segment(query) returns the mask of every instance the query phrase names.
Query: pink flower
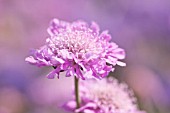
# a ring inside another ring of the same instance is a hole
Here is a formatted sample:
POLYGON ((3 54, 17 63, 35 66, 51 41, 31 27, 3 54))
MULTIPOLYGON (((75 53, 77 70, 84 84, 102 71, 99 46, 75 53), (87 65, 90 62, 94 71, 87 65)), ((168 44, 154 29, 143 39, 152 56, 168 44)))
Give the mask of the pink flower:
POLYGON ((146 113, 143 111, 141 111, 137 108, 136 99, 133 94, 133 92, 129 89, 128 88, 126 84, 120 83, 115 79, 107 80, 109 79, 102 79, 104 80, 96 81, 93 80, 89 81, 81 81, 80 84, 80 96, 81 104, 79 109, 76 109, 76 104, 75 100, 69 101, 64 107, 68 110, 75 112, 90 113, 146 113))
POLYGON ((39 49, 33 51, 32 55, 31 56, 26 58, 26 61, 32 64, 39 66, 52 66, 55 68, 52 72, 48 74, 48 78, 54 78, 56 74, 59 78, 59 73, 62 71, 66 71, 66 76, 76 76, 84 80, 86 78, 95 78, 100 79, 106 76, 107 76, 110 71, 114 71, 114 67, 116 64, 121 66, 125 66, 125 63, 119 61, 119 59, 123 59, 125 58, 125 54, 124 50, 118 47, 119 46, 112 42, 108 42, 111 40, 111 36, 109 35, 107 31, 103 31, 100 35, 98 25, 94 22, 92 22, 90 26, 85 22, 83 21, 78 21, 71 23, 60 21, 57 19, 53 19, 50 24, 50 25, 47 30, 50 36, 46 39, 46 44, 39 49))

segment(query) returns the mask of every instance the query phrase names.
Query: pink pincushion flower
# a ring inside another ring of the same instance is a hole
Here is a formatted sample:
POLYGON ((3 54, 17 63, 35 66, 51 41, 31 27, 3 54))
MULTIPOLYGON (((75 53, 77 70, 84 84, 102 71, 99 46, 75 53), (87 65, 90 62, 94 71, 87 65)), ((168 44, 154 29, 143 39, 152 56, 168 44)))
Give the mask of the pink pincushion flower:
POLYGON ((75 100, 69 101, 64 107, 68 110, 75 112, 88 113, 147 113, 143 111, 141 111, 137 108, 136 99, 133 94, 133 92, 129 89, 128 88, 126 84, 120 83, 115 79, 102 79, 104 80, 96 81, 92 80, 88 81, 80 81, 80 98, 81 102, 80 104, 80 108, 76 109, 76 104, 75 100))
POLYGON ((54 78, 56 74, 59 78, 59 73, 62 71, 66 71, 66 76, 75 76, 84 80, 86 78, 95 78, 100 79, 106 76, 107 76, 110 71, 114 71, 114 67, 116 64, 121 66, 125 66, 125 63, 119 61, 119 59, 123 59, 125 58, 125 54, 124 50, 118 47, 119 46, 112 42, 108 42, 111 40, 111 36, 109 35, 107 31, 103 31, 100 35, 98 25, 94 22, 92 22, 90 26, 85 22, 83 21, 78 21, 71 23, 60 21, 57 19, 53 19, 50 24, 49 28, 47 30, 50 36, 47 38, 46 43, 44 46, 39 49, 33 51, 32 56, 26 58, 26 61, 32 64, 39 66, 52 66, 55 68, 52 72, 47 75, 48 78, 54 78))

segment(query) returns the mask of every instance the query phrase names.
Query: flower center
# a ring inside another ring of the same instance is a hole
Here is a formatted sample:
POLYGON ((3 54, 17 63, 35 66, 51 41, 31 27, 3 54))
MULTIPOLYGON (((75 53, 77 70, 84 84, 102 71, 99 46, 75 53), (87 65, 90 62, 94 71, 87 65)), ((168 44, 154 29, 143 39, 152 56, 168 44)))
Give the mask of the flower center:
POLYGON ((52 47, 58 49, 58 50, 67 49, 69 53, 70 52, 71 52, 75 54, 78 53, 82 54, 87 53, 96 54, 100 54, 102 51, 103 50, 101 46, 100 42, 98 42, 97 38, 93 36, 91 32, 89 31, 69 31, 61 33, 56 36, 54 36, 50 39, 52 43, 52 47))
POLYGON ((126 92, 125 87, 126 86, 115 86, 115 87, 108 85, 105 84, 97 86, 97 85, 94 84, 87 89, 91 89, 89 91, 89 95, 88 95, 91 101, 92 99, 100 108, 101 109, 107 112, 118 111, 122 110, 122 109, 126 111, 130 110, 135 108, 136 110, 136 105, 132 102, 134 102, 133 97, 132 99, 129 95, 129 92, 126 92), (122 88, 121 90, 119 89, 122 88))

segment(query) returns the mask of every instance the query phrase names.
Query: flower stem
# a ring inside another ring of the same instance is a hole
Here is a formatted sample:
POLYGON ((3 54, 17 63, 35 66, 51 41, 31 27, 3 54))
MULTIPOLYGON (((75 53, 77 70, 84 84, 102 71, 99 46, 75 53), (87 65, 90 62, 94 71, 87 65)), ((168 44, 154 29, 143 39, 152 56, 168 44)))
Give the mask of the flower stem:
POLYGON ((79 91, 79 80, 75 75, 75 81, 74 79, 75 83, 75 93, 76 101, 76 105, 77 109, 80 108, 80 104, 79 91))

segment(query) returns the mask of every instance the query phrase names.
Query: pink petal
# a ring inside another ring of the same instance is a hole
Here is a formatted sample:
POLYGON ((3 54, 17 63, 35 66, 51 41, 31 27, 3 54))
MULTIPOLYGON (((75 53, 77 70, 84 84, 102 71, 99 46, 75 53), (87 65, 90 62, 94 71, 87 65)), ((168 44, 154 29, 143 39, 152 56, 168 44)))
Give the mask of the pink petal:
POLYGON ((37 59, 36 61, 33 56, 30 56, 26 58, 25 61, 30 63, 33 64, 37 63, 37 59))

